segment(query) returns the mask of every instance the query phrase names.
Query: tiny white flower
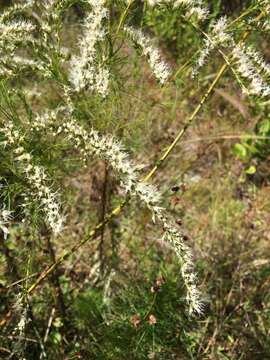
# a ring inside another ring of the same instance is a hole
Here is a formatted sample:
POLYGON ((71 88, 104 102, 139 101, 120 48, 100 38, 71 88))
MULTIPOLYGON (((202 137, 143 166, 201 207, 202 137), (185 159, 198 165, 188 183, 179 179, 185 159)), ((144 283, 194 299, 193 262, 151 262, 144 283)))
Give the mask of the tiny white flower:
POLYGON ((124 30, 132 39, 134 41, 141 47, 144 55, 148 58, 149 64, 156 78, 163 84, 168 80, 171 74, 171 70, 167 63, 162 60, 159 50, 153 46, 152 41, 149 37, 144 34, 140 29, 135 29, 134 27, 126 26, 125 25, 124 30))

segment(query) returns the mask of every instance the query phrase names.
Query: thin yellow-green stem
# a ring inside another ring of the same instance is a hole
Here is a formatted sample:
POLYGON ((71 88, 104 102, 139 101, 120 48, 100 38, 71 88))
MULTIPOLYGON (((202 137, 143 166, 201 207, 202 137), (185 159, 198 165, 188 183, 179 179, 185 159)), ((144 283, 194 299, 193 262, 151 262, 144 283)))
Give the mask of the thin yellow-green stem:
POLYGON ((131 0, 130 0, 127 6, 121 16, 120 19, 116 32, 116 36, 117 36, 120 30, 124 23, 129 10, 131 5, 133 1, 131 0))
MULTIPOLYGON (((255 6, 249 8, 246 10, 235 19, 229 23, 228 27, 230 27, 240 20, 248 15, 252 12, 256 10, 258 6, 258 4, 253 5, 255 6)), ((264 1, 264 3, 267 3, 267 1, 264 1)))

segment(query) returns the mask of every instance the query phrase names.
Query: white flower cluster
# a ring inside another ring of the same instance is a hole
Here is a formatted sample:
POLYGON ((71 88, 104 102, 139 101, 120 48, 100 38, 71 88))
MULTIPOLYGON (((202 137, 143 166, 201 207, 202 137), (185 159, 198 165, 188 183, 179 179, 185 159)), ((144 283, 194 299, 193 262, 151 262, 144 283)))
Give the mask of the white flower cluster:
POLYGON ((197 286, 197 277, 194 269, 194 265, 192 253, 189 247, 185 242, 185 238, 183 234, 179 232, 168 218, 164 215, 162 211, 158 211, 157 217, 158 217, 163 226, 164 232, 164 239, 170 243, 174 249, 179 260, 181 265, 181 273, 185 286, 187 294, 186 295, 186 299, 189 306, 189 314, 197 314, 199 315, 203 313, 203 303, 201 299, 201 294, 197 286))
POLYGON ((145 203, 152 213, 153 221, 158 220, 161 224, 164 230, 163 239, 169 242, 174 250, 179 260, 180 264, 182 278, 186 289, 186 299, 189 306, 189 314, 201 314, 203 311, 203 304, 201 298, 201 294, 197 286, 197 279, 194 268, 192 253, 189 247, 185 244, 184 235, 173 225, 172 221, 170 221, 165 209, 160 206, 160 202, 161 196, 155 187, 145 182, 138 182, 133 190, 135 195, 139 197, 139 199, 145 203))
POLYGON ((212 26, 211 32, 207 34, 207 38, 204 39, 204 45, 200 51, 198 58, 192 72, 193 76, 197 75, 199 70, 206 62, 207 58, 212 51, 219 46, 225 47, 229 45, 233 40, 231 36, 227 31, 228 22, 225 16, 217 20, 212 26))
POLYGON ((0 228, 2 231, 4 235, 5 240, 6 239, 9 232, 7 225, 10 222, 11 218, 11 211, 5 209, 5 207, 4 206, 1 210, 0 208, 0 228))
POLYGON ((30 196, 35 198, 35 199, 39 200, 41 207, 46 215, 46 220, 48 224, 52 230, 54 234, 58 234, 62 231, 64 221, 64 217, 60 215, 60 211, 59 196, 57 192, 53 192, 51 188, 47 185, 49 180, 45 172, 43 167, 31 164, 31 157, 27 162, 24 171, 26 175, 26 178, 33 190, 30 192, 30 196))
POLYGON ((14 5, 10 7, 6 10, 0 14, 0 42, 1 64, 0 73, 3 75, 12 75, 12 70, 5 66, 4 61, 3 63, 4 58, 9 57, 9 63, 12 64, 13 63, 12 59, 14 55, 16 49, 19 44, 24 44, 29 41, 33 41, 33 32, 35 29, 35 25, 30 22, 31 21, 23 20, 21 16, 19 20, 13 17, 24 10, 26 10, 29 6, 28 2, 25 5, 21 4, 14 5))
POLYGON ((245 48, 245 52, 246 54, 252 61, 257 67, 258 70, 265 78, 269 80, 270 76, 270 64, 265 61, 263 57, 260 53, 250 46, 246 46, 245 48))
POLYGON ((131 191, 137 181, 137 168, 131 164, 125 151, 123 151, 123 146, 111 136, 103 136, 93 129, 87 131, 80 125, 79 125, 75 119, 71 118, 58 128, 58 133, 63 132, 66 134, 68 139, 74 143, 76 148, 82 153, 84 161, 90 156, 95 155, 108 162, 117 173, 121 174, 121 184, 127 192, 131 191))
POLYGON ((17 16, 19 14, 30 8, 35 4, 35 0, 21 0, 20 2, 6 8, 1 12, 0 17, 0 23, 2 23, 10 19, 15 15, 17 16))
POLYGON ((179 260, 180 264, 182 278, 184 282, 186 290, 186 299, 189 306, 189 314, 201 314, 203 311, 203 304, 201 298, 201 294, 197 286, 197 279, 194 268, 192 253, 189 247, 185 244, 184 235, 173 225, 172 221, 170 221, 165 209, 160 206, 160 202, 161 196, 155 187, 145 182, 138 182, 133 189, 134 195, 138 196, 140 200, 144 202, 150 210, 154 221, 158 220, 161 224, 164 230, 163 239, 169 242, 174 250, 179 260))
POLYGON ((27 40, 31 38, 32 32, 34 31, 35 27, 33 24, 28 21, 22 20, 16 20, 5 23, 1 22, 0 23, 0 39, 2 44, 5 41, 11 42, 13 43, 19 41, 27 40))
POLYGON ((201 298, 201 294, 197 286, 197 278, 194 269, 193 259, 191 250, 185 243, 184 236, 173 224, 166 213, 166 210, 160 206, 161 195, 154 186, 145 182, 137 182, 130 193, 137 196, 141 201, 145 203, 152 213, 153 220, 154 224, 157 219, 160 222, 164 230, 163 239, 169 242, 174 250, 179 260, 181 269, 181 273, 186 289, 186 297, 189 307, 189 314, 201 314, 203 311, 203 304, 201 298))
POLYGON ((265 80, 264 75, 267 79, 269 76, 269 65, 264 62, 264 61, 258 53, 252 49, 243 45, 236 45, 233 49, 232 53, 233 59, 235 63, 236 70, 242 78, 249 82, 248 89, 243 89, 243 91, 248 93, 249 95, 253 95, 261 97, 266 97, 270 95, 270 87, 265 80))
POLYGON ((146 0, 146 1, 149 5, 153 7, 157 5, 166 4, 172 4, 174 8, 180 7, 181 6, 186 8, 187 10, 187 16, 189 16, 196 15, 199 20, 205 20, 207 17, 209 13, 208 9, 205 7, 202 0, 146 0))
POLYGON ((4 76, 9 77, 14 76, 26 69, 30 69, 34 71, 39 71, 43 74, 43 76, 46 71, 45 67, 44 66, 41 61, 37 61, 30 59, 29 58, 16 55, 12 55, 12 62, 10 56, 11 55, 7 56, 2 56, 0 64, 0 73, 4 76))
POLYGON ((228 21, 226 16, 220 18, 213 24, 212 29, 212 36, 213 42, 219 44, 223 43, 227 43, 231 41, 231 36, 228 34, 227 29, 228 25, 228 21))
POLYGON ((83 35, 80 42, 80 52, 79 56, 72 56, 70 63, 70 70, 69 79, 76 92, 78 92, 84 89, 96 90, 98 93, 104 97, 108 94, 109 76, 110 75, 108 70, 104 65, 98 64, 96 56, 96 49, 97 43, 103 40, 106 34, 103 27, 103 22, 108 16, 108 11, 104 4, 107 3, 103 0, 88 0, 88 2, 92 7, 92 12, 89 13, 84 22, 84 28, 83 35))
MULTIPOLYGON (((220 47, 230 47, 232 54, 231 58, 233 62, 231 65, 234 73, 244 93, 261 97, 266 97, 270 95, 270 87, 268 83, 270 76, 270 66, 256 50, 249 46, 242 44, 236 44, 233 37, 228 31, 227 17, 222 17, 213 24, 210 33, 205 34, 204 46, 200 51, 198 59, 192 72, 193 76, 197 74, 199 69, 205 64, 207 58, 212 51, 219 46, 220 47), (242 81, 242 79, 248 82, 248 87, 246 87, 242 81)), ((229 63, 230 59, 224 59, 229 63)), ((223 54, 224 57, 227 56, 223 54)))
POLYGON ((45 1, 44 1, 43 5, 45 9, 45 12, 46 10, 48 14, 55 6, 57 2, 56 0, 47 0, 45 1))
POLYGON ((155 196, 156 192, 155 188, 138 180, 138 172, 141 167, 137 166, 130 161, 127 154, 124 150, 124 146, 112 136, 102 135, 93 129, 87 130, 74 119, 72 115, 72 105, 70 102, 68 113, 66 107, 60 107, 55 110, 45 112, 41 115, 37 114, 35 118, 31 123, 31 128, 38 131, 50 128, 57 134, 65 134, 68 140, 74 144, 75 148, 79 150, 82 155, 82 159, 86 162, 89 157, 94 155, 108 162, 114 171, 121 175, 120 176, 121 185, 124 189, 126 193, 133 193, 133 195, 139 196, 141 200, 149 206, 159 201, 159 196, 155 196), (64 120, 59 126, 57 123, 57 118, 60 111, 65 112, 65 117, 69 120, 64 120))
POLYGON ((96 130, 93 129, 87 130, 74 119, 72 115, 73 106, 70 98, 67 98, 68 106, 66 107, 60 107, 55 110, 47 111, 41 114, 37 114, 29 125, 32 131, 34 130, 38 131, 50 129, 56 134, 65 134, 68 140, 74 144, 75 148, 79 150, 82 155, 82 159, 86 162, 89 157, 95 155, 108 162, 117 173, 122 174, 121 183, 126 192, 130 192, 138 181, 137 172, 138 174, 138 168, 130 162, 122 144, 112 137, 99 134, 96 130), (60 112, 63 112, 66 120, 60 121, 56 121, 60 112))
MULTIPOLYGON (((27 43, 33 44, 35 42, 33 34, 36 29, 36 27, 31 21, 23 19, 23 15, 34 5, 34 0, 29 0, 27 1, 22 1, 6 8, 0 15, 0 51, 1 55, 0 66, 0 75, 3 76, 10 77, 15 75, 19 72, 26 68, 41 69, 40 61, 38 62, 28 59, 21 55, 17 57, 16 52, 20 44, 26 47, 27 43)), ((24 55, 27 54, 25 50, 24 55)))
MULTIPOLYGON (((255 19, 254 21, 256 22, 255 26, 262 31, 269 32, 270 30, 270 21, 269 16, 265 16, 264 19, 260 20, 259 22, 255 19)), ((270 5, 269 0, 257 0, 257 4, 260 5, 261 9, 262 12, 269 15, 270 11, 270 5)))
POLYGON ((152 41, 149 37, 144 34, 140 29, 135 29, 134 27, 124 26, 124 31, 131 37, 133 41, 139 45, 142 49, 143 54, 148 58, 149 64, 156 78, 163 84, 170 78, 171 72, 169 66, 165 63, 161 57, 159 50, 153 46, 152 41))
POLYGON ((185 6, 187 9, 187 16, 190 16, 195 15, 200 21, 204 20, 208 17, 209 13, 209 11, 204 5, 202 0, 176 0, 174 3, 174 7, 181 6, 185 6))
MULTIPOLYGON (((4 146, 14 146, 14 153, 16 161, 19 163, 25 175, 26 180, 29 185, 29 190, 28 192, 31 198, 38 202, 46 216, 46 220, 52 231, 56 234, 60 232, 62 228, 64 219, 60 214, 60 208, 58 194, 52 191, 48 184, 49 180, 43 167, 34 164, 32 155, 27 152, 24 147, 23 144, 24 137, 19 132, 11 121, 7 121, 0 130, 0 132, 4 134, 5 139, 1 144, 4 146)), ((25 202, 30 199, 25 195, 25 202)))
POLYGON ((58 114, 61 109, 61 107, 58 108, 54 110, 45 110, 42 114, 36 113, 35 116, 28 124, 31 131, 41 131, 42 129, 46 129, 49 127, 50 127, 56 123, 57 118, 58 114))

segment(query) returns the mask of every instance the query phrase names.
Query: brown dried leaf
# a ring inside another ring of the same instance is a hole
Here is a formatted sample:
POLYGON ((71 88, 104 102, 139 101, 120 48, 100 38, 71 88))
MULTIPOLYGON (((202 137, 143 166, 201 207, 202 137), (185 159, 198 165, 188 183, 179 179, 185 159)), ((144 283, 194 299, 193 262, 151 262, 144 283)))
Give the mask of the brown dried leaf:
POLYGON ((152 314, 151 314, 148 319, 148 323, 151 325, 155 325, 157 322, 156 317, 152 314))
POLYGON ((130 319, 131 324, 136 328, 138 328, 138 326, 139 326, 141 322, 141 318, 139 314, 134 314, 136 315, 133 315, 130 319))

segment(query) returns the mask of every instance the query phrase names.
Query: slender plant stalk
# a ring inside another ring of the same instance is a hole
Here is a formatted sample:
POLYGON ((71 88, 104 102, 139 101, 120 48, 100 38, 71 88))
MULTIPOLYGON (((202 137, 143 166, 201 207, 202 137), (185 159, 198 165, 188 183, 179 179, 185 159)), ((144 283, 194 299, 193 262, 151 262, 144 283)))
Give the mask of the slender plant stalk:
POLYGON ((116 36, 117 36, 120 30, 124 23, 126 18, 131 5, 132 5, 132 0, 130 0, 128 3, 128 4, 121 16, 116 32, 116 36))
POLYGON ((8 289, 17 285, 23 282, 27 281, 27 280, 37 276, 40 275, 40 272, 35 272, 37 273, 34 273, 30 275, 20 279, 14 282, 7 286, 6 285, 6 289, 8 289))

